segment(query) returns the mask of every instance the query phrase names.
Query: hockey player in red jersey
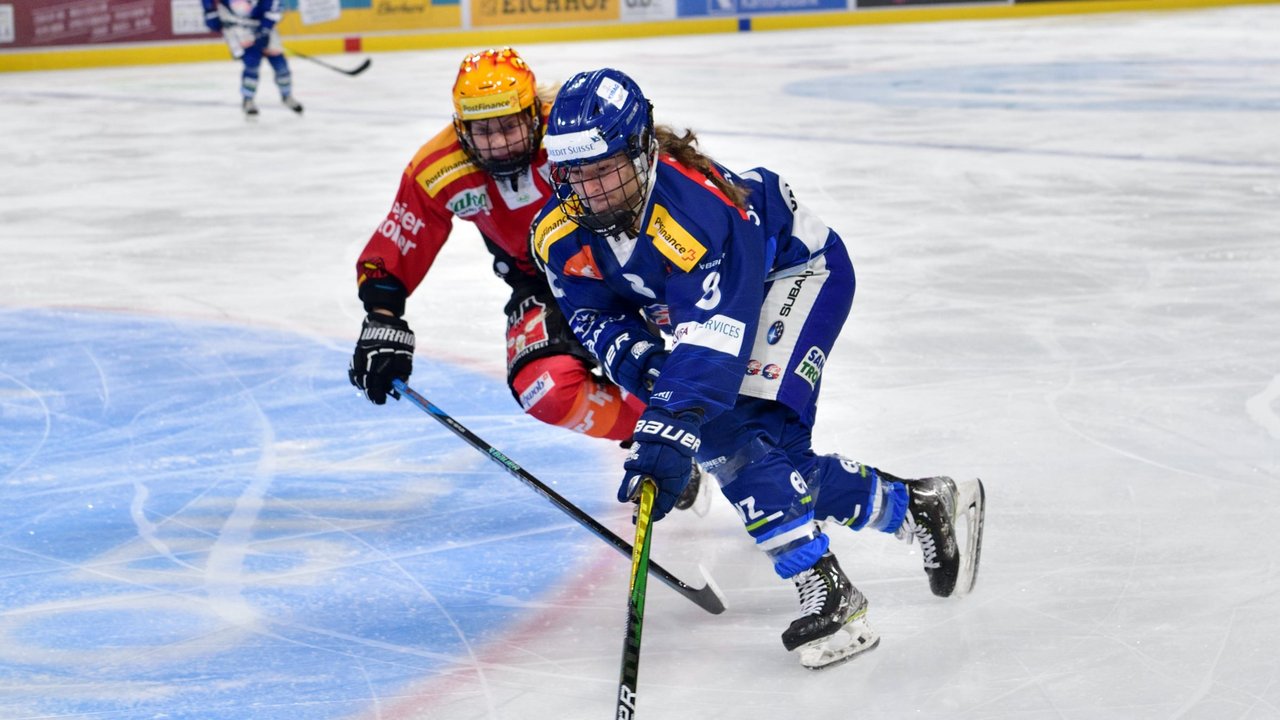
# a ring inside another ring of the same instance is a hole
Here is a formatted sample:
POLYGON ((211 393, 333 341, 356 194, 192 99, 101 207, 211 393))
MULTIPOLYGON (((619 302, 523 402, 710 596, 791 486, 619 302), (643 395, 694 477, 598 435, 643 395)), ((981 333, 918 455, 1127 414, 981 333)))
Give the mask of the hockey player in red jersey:
POLYGON ((493 269, 512 289, 506 307, 508 385, 525 412, 543 422, 600 438, 627 441, 645 404, 615 384, 592 373, 594 359, 574 338, 543 276, 531 261, 528 243, 531 220, 553 194, 548 181, 548 160, 541 143, 552 92, 539 92, 533 72, 515 50, 506 47, 468 55, 461 64, 453 90, 454 122, 421 147, 407 166, 392 208, 363 250, 356 265, 359 294, 367 313, 349 370, 350 379, 374 404, 385 404, 387 394, 398 397, 391 380, 410 377, 415 336, 403 317, 407 298, 423 280, 450 234, 454 218, 475 223, 493 259, 493 269))

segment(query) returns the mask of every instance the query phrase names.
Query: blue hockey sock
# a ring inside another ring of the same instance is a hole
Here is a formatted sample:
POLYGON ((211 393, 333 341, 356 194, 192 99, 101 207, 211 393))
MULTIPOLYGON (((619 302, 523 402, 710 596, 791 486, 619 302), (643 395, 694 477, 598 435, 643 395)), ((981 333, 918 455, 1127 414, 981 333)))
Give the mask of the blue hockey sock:
POLYGON ((789 541, 769 547, 769 540, 762 539, 757 541, 759 546, 765 549, 774 565, 775 572, 784 580, 812 567, 827 550, 829 546, 829 538, 817 530, 817 526, 812 521, 806 521, 802 527, 784 535, 790 536, 789 541))
POLYGON ((258 68, 250 68, 246 67, 242 75, 242 87, 241 85, 242 96, 247 99, 251 99, 255 96, 259 81, 258 68))
POLYGON ((882 481, 880 485, 881 501, 879 505, 879 513, 869 519, 868 525, 873 529, 888 533, 896 532, 905 518, 909 503, 909 492, 906 486, 900 482, 888 482, 882 481))
POLYGON ((286 97, 290 96, 292 91, 291 78, 291 73, 285 57, 282 53, 281 55, 269 55, 267 58, 273 69, 275 76, 275 81, 282 97, 286 97))
POLYGON ((909 499, 908 491, 903 483, 886 480, 875 468, 835 455, 816 456, 815 468, 811 473, 810 485, 817 498, 814 516, 847 526, 856 531, 867 527, 885 532, 895 532, 905 516, 909 499))

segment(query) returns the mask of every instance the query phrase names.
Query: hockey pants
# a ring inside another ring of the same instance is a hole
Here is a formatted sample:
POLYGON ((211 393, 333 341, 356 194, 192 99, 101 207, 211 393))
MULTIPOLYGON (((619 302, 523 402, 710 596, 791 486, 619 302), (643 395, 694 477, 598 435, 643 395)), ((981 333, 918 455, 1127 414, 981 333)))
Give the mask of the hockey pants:
POLYGON ((857 531, 866 527, 892 533, 899 527, 907 511, 908 495, 905 485, 881 477, 877 469, 834 455, 817 455, 812 448, 812 428, 790 409, 775 401, 741 397, 735 409, 714 419, 704 427, 699 461, 716 479, 760 549, 770 556, 777 574, 786 579, 813 566, 830 544, 815 520, 842 525, 857 531))

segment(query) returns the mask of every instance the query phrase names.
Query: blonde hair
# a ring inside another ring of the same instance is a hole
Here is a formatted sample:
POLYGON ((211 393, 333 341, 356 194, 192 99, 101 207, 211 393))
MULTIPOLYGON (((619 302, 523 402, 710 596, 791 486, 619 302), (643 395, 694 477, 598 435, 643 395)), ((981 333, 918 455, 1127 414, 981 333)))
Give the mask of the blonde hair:
POLYGON ((561 86, 560 81, 550 84, 539 83, 536 88, 536 96, 546 110, 550 108, 561 86))
POLYGON ((654 130, 660 153, 670 155, 680 164, 702 174, 740 209, 745 209, 748 192, 745 188, 731 184, 715 169, 712 159, 700 151, 697 146, 697 135, 687 127, 681 135, 671 127, 664 125, 655 125, 654 130))

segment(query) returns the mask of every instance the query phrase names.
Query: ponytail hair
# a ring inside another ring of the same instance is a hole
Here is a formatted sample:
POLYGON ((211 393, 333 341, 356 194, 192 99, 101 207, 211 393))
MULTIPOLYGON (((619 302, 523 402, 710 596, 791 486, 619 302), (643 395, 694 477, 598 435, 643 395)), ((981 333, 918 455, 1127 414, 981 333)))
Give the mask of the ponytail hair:
POLYGON ((712 160, 698 149, 696 133, 686 128, 682 134, 678 134, 672 127, 664 125, 656 125, 654 129, 658 145, 659 153, 672 156, 679 164, 699 172, 741 210, 745 210, 748 191, 727 181, 715 168, 712 160))

